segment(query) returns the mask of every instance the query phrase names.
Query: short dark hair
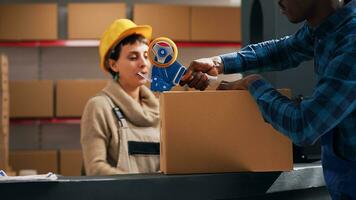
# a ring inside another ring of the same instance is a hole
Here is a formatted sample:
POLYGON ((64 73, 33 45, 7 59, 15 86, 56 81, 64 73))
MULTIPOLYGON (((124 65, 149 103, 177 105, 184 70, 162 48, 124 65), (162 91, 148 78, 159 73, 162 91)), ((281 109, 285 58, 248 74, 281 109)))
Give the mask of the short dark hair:
MULTIPOLYGON (((148 45, 148 42, 146 38, 140 34, 133 34, 129 36, 120 41, 116 46, 112 48, 108 54, 108 59, 106 60, 110 59, 117 60, 119 57, 123 46, 127 45, 128 44, 133 44, 137 42, 142 43, 148 45)), ((113 77, 116 75, 116 72, 112 71, 112 70, 109 65, 108 68, 108 70, 113 77)))

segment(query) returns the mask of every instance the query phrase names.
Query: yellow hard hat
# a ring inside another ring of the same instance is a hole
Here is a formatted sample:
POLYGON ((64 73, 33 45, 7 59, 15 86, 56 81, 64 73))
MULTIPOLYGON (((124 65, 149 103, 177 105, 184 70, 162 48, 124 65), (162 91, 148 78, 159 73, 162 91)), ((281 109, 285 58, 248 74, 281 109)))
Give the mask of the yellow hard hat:
POLYGON ((146 38, 146 39, 150 40, 152 35, 152 27, 148 25, 136 25, 135 23, 128 19, 117 19, 112 23, 104 33, 100 41, 99 49, 100 59, 100 66, 103 70, 107 72, 108 70, 105 66, 105 61, 107 57, 108 52, 123 39, 133 34, 139 34, 146 38))

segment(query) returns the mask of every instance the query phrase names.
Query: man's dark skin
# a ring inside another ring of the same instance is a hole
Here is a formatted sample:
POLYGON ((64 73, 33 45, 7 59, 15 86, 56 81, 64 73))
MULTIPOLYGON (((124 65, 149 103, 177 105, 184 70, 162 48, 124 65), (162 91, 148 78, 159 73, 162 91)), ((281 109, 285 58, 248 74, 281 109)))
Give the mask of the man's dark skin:
MULTIPOLYGON (((349 0, 280 0, 279 5, 282 13, 287 16, 288 20, 293 23, 298 23, 302 22, 306 20, 310 27, 314 28, 318 26, 322 21, 332 14, 339 8, 345 4, 349 2, 349 0)), ((204 73, 214 76, 216 76, 224 71, 224 66, 222 61, 219 56, 208 58, 204 58, 192 61, 187 72, 180 82, 180 85, 188 84, 189 87, 198 89, 199 90, 205 90, 209 83, 207 78, 204 73)), ((252 74, 234 82, 230 82, 222 81, 217 89, 226 90, 247 90, 250 83, 258 79, 263 78, 257 74, 252 74)))

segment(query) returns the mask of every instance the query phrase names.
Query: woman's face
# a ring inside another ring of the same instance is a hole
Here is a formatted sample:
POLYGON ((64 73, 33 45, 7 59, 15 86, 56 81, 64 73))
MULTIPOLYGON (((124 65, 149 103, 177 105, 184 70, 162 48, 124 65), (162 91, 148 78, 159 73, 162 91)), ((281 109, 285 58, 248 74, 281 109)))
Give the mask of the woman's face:
POLYGON ((113 71, 119 72, 119 81, 121 85, 129 86, 133 88, 138 87, 146 83, 147 80, 142 77, 138 74, 139 72, 147 76, 151 67, 148 57, 148 45, 138 41, 134 43, 122 46, 119 58, 112 66, 113 71))

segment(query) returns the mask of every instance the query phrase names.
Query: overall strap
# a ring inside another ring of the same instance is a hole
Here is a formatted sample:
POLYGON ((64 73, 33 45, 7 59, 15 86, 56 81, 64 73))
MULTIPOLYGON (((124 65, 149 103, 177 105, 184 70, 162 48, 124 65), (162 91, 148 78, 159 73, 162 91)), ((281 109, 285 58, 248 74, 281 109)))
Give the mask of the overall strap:
MULTIPOLYGON (((128 154, 131 155, 159 155, 160 153, 160 143, 158 142, 137 141, 127 141, 128 154)), ((128 127, 127 122, 124 116, 119 107, 115 105, 110 97, 106 95, 104 95, 108 101, 117 119, 120 126, 123 127, 128 127)))
POLYGON ((120 126, 123 127, 128 127, 127 122, 124 116, 119 107, 115 105, 109 96, 105 95, 104 95, 107 100, 109 103, 111 107, 113 112, 117 119, 120 126))

